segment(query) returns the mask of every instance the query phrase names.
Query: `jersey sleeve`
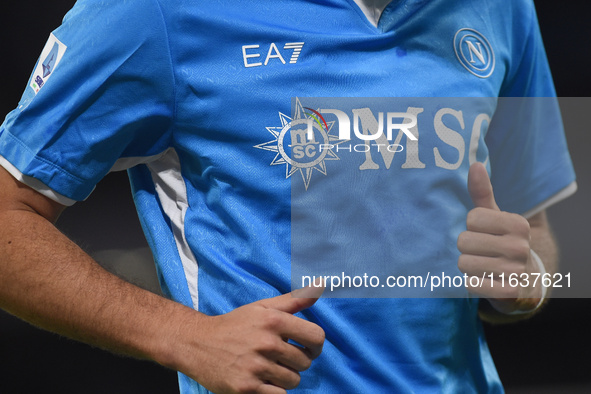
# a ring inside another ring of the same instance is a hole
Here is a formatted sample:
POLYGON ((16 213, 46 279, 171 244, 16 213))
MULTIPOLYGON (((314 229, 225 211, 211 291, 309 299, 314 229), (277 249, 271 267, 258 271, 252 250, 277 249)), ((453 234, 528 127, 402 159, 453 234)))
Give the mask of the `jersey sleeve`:
POLYGON ((174 106, 174 79, 166 28, 156 0, 80 0, 65 17, 61 26, 52 33, 37 63, 17 108, 8 114, 0 129, 0 163, 17 178, 61 203, 69 204, 86 198, 100 179, 114 167, 122 169, 162 154, 169 146, 174 106))
POLYGON ((576 189, 574 169, 568 152, 559 105, 555 91, 533 4, 529 1, 520 0, 513 4, 521 4, 513 18, 519 21, 511 24, 513 29, 511 49, 511 60, 496 111, 485 139, 489 152, 491 172, 491 179, 497 201, 501 209, 530 216, 573 193, 576 189))

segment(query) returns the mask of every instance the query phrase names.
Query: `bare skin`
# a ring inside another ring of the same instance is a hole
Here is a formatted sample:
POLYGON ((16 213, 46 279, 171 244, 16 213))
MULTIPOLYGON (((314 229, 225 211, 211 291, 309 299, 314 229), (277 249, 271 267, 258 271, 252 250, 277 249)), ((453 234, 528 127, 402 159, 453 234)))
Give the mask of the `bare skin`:
POLYGON ((475 207, 467 215, 467 230, 458 236, 458 249, 462 253, 458 261, 459 270, 469 275, 481 278, 483 273, 487 276, 483 285, 468 288, 472 293, 488 299, 492 308, 482 307, 481 316, 486 320, 494 322, 504 322, 522 319, 529 314, 506 315, 514 311, 531 311, 539 303, 542 292, 541 279, 533 286, 535 275, 541 271, 532 256, 530 250, 534 250, 540 257, 548 273, 556 273, 557 259, 557 248, 551 234, 545 211, 539 213, 528 219, 516 214, 501 211, 496 203, 492 186, 485 168, 481 163, 476 163, 471 166, 468 178, 468 188, 475 207), (510 274, 522 274, 531 279, 529 286, 510 286, 508 280, 510 274), (488 275, 494 273, 493 281, 488 275), (504 274, 504 283, 501 278, 500 274, 504 274))
MULTIPOLYGON (((224 315, 210 317, 131 285, 104 270, 86 254, 57 230, 53 224, 64 207, 15 180, 10 174, 0 167, 0 303, 0 307, 42 328, 116 352, 153 360, 163 365, 183 372, 216 393, 283 393, 299 384, 301 371, 306 370, 321 352, 325 333, 319 326, 294 316, 296 312, 312 306, 322 289, 305 289, 298 297, 288 294, 246 305, 224 315), (294 346, 286 341, 290 338, 303 346, 294 346)), ((472 274, 501 267, 507 272, 532 272, 536 269, 525 248, 533 245, 547 265, 547 270, 552 273, 552 249, 548 255, 536 242, 549 243, 543 238, 549 235, 544 215, 537 215, 528 222, 524 218, 498 211, 490 188, 471 185, 470 189, 476 206, 468 218, 468 231, 457 240, 462 255, 458 264, 463 271, 472 274)), ((517 309, 527 309, 538 301, 539 288, 525 288, 514 294, 481 294, 492 300, 496 314, 517 309)), ((471 183, 479 185, 482 177, 471 170, 471 183)))
POLYGON ((107 272, 52 225, 64 207, 20 183, 0 167, 0 303, 0 307, 42 328, 116 352, 153 360, 163 365, 183 372, 216 393, 284 393, 300 384, 299 372, 308 368, 321 351, 325 333, 319 326, 292 315, 314 304, 322 289, 305 289, 296 297, 288 294, 246 305, 224 315, 210 317, 132 285, 107 272), (287 339, 295 340, 301 347, 288 344, 287 339))

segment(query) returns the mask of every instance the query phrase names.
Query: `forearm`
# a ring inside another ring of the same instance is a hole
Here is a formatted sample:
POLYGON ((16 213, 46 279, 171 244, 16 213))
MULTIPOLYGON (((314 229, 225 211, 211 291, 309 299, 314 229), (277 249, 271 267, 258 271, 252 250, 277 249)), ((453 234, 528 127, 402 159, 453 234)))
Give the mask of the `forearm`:
POLYGON ((315 288, 302 289, 306 295, 299 297, 288 294, 246 305, 224 315, 210 317, 127 283, 106 271, 63 235, 45 218, 28 209, 1 209, 0 214, 0 295, 0 307, 42 328, 119 353, 153 360, 165 366, 181 371, 214 392, 251 392, 264 389, 268 392, 285 392, 282 388, 295 388, 300 382, 299 372, 305 370, 320 353, 324 339, 324 332, 319 326, 292 315, 312 305, 323 290, 315 288), (297 341, 302 346, 293 346, 286 339, 297 341), (312 298, 306 298, 309 292, 312 298))
POLYGON ((558 247, 548 223, 545 212, 543 212, 530 219, 531 230, 531 236, 530 245, 531 249, 537 253, 543 263, 546 272, 552 274, 558 272, 558 247))
POLYGON ((175 325, 197 312, 127 283, 104 270, 78 247, 63 235, 45 218, 27 210, 2 211, 0 218, 0 307, 42 328, 113 351, 142 358, 152 359, 165 365, 171 363, 171 356, 167 353, 171 347, 167 343, 178 329, 175 325))
POLYGON ((309 288, 298 296, 287 294, 245 305, 225 314, 211 317, 132 285, 107 272, 55 228, 51 221, 55 221, 64 207, 16 180, 0 167, 0 297, 0 307, 42 328, 116 352, 151 360, 184 373, 212 391, 219 392, 253 391, 280 392, 296 387, 300 380, 299 372, 305 370, 320 353, 324 339, 324 331, 317 325, 292 315, 314 304, 323 289, 309 288), (287 339, 297 342, 302 346, 291 345, 287 339))

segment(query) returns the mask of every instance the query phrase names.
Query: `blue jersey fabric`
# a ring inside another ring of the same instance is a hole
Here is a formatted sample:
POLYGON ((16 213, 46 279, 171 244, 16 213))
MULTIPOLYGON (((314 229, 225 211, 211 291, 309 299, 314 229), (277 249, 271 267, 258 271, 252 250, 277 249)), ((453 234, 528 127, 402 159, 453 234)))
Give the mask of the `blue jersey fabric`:
MULTIPOLYGON (((208 314, 226 313, 241 305, 290 291, 291 182, 303 183, 311 190, 325 178, 318 169, 308 172, 284 163, 271 142, 290 120, 291 97, 542 97, 555 95, 532 3, 526 0, 392 1, 375 28, 352 0, 191 2, 178 0, 80 0, 53 34, 46 56, 40 57, 40 75, 33 75, 17 109, 8 115, 0 130, 0 162, 14 174, 42 182, 63 203, 87 198, 98 181, 112 169, 128 169, 142 226, 154 253, 163 292, 170 298, 208 314), (467 39, 455 45, 461 31, 470 33, 467 39), (56 63, 50 56, 63 54, 56 63)), ((320 393, 397 392, 503 392, 478 319, 476 299, 326 299, 322 299, 301 315, 323 327, 328 337, 322 354, 303 375, 299 391, 320 393)), ((471 205, 466 188, 471 133, 478 111, 470 107, 462 109, 465 126, 458 126, 466 150, 462 160, 433 130, 434 115, 429 109, 418 115, 419 123, 425 118, 430 127, 420 129, 418 162, 404 162, 404 156, 395 157, 387 170, 383 156, 373 158, 382 171, 401 177, 405 190, 422 204, 403 208, 397 217, 400 226, 412 226, 407 245, 427 239, 417 248, 398 248, 401 254, 451 267, 457 266, 456 239, 471 205)), ((532 127, 511 128, 505 117, 478 137, 473 157, 489 163, 496 197, 503 210, 524 213, 549 199, 575 181, 561 126, 548 126, 530 118, 521 122, 532 127), (544 155, 550 147, 556 155, 544 155)), ((205 392, 197 383, 180 374, 181 393, 205 392)), ((337 160, 326 163, 327 172, 337 169, 337 160)), ((494 118, 494 107, 483 111, 494 118)))

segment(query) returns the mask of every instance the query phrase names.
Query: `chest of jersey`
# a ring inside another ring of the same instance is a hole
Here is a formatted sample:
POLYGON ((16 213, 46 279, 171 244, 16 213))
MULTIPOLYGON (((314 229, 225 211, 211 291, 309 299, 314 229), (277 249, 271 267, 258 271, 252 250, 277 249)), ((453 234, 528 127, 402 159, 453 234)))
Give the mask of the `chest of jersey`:
MULTIPOLYGON (((298 138, 284 129, 296 116, 295 98, 310 97, 497 97, 506 66, 503 60, 506 50, 498 45, 494 29, 480 18, 476 9, 472 15, 458 14, 448 4, 445 10, 440 3, 397 2, 386 9, 377 28, 371 25, 355 5, 348 2, 326 2, 319 4, 286 1, 269 4, 264 12, 252 13, 253 6, 247 2, 232 2, 231 7, 220 2, 214 6, 182 13, 169 19, 179 21, 171 28, 173 62, 176 66, 178 96, 177 111, 179 143, 186 144, 188 151, 198 151, 202 161, 192 172, 202 173, 206 166, 214 170, 226 167, 220 174, 232 178, 233 168, 256 166, 261 171, 285 179, 298 172, 307 188, 315 169, 324 171, 324 161, 319 159, 320 166, 309 165, 323 156, 321 150, 305 142, 288 153, 280 147, 282 138, 298 138), (274 172, 268 172, 270 163, 274 172)), ((464 105, 454 106, 443 103, 433 103, 433 109, 425 111, 426 106, 400 103, 396 113, 414 108, 419 122, 417 131, 424 130, 414 148, 399 156, 392 168, 409 168, 424 165, 451 169, 469 161, 466 153, 487 126, 480 114, 490 120, 493 108, 483 110, 464 105)), ((377 158, 365 155, 360 165, 390 168, 393 156, 375 151, 377 158)), ((229 183, 239 183, 239 178, 233 178, 229 183)))
MULTIPOLYGON (((185 176, 189 181, 189 194, 204 199, 195 205, 204 205, 218 216, 219 228, 239 222, 246 212, 256 210, 257 215, 276 223, 285 220, 285 237, 292 237, 292 254, 298 232, 289 221, 300 206, 306 220, 301 228, 326 228, 327 217, 336 217, 341 205, 354 214, 338 226, 356 232, 361 228, 346 223, 372 223, 358 243, 367 245, 367 239, 384 239, 378 233, 395 222, 397 237, 389 237, 390 247, 376 244, 370 248, 380 255, 396 255, 406 262, 434 260, 406 246, 419 237, 451 239, 460 228, 459 213, 465 211, 465 179, 470 162, 486 160, 487 154, 483 139, 494 110, 494 100, 476 102, 465 97, 497 97, 504 75, 504 49, 497 46, 493 29, 476 14, 455 17, 453 7, 444 10, 439 2, 400 2, 386 11, 376 29, 352 3, 343 1, 315 3, 285 1, 269 4, 264 12, 252 13, 250 2, 217 3, 212 7, 170 16, 171 54, 177 80, 177 105, 175 139, 185 176), (438 217, 452 231, 443 236, 439 226, 430 226, 434 234, 424 232, 428 225, 410 217, 419 210, 422 217, 438 217), (350 140, 340 135, 341 121, 333 110, 339 110, 350 120, 350 140), (414 117, 415 124, 406 128, 388 127, 401 122, 400 114, 414 117), (341 203, 322 205, 335 192, 346 196, 341 203), (354 101, 336 102, 329 98, 360 98, 354 101), (398 99, 362 101, 361 97, 398 99), (309 136, 304 130, 310 121, 314 125, 309 136), (367 206, 387 208, 375 211, 367 212, 367 206), (365 207, 352 205, 363 200, 365 207)), ((328 237, 305 231, 301 233, 308 250, 325 251, 328 237)), ((356 267, 364 267, 344 248, 340 249, 356 267)), ((456 251, 444 251, 446 261, 456 251)))

